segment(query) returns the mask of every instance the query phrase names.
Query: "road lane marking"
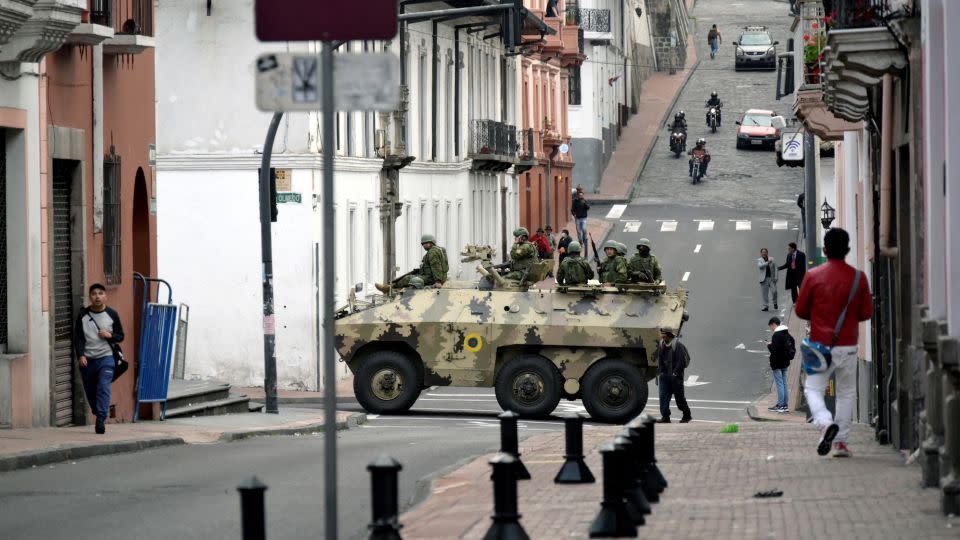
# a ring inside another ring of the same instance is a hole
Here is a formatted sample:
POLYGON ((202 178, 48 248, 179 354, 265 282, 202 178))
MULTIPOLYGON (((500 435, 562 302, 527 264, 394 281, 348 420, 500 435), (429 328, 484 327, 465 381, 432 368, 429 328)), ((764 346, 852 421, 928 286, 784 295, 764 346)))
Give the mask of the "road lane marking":
POLYGON ((710 220, 699 220, 698 231, 710 231, 714 230, 714 221, 710 220))
POLYGON ((786 220, 773 220, 773 224, 772 226, 773 230, 787 230, 788 224, 786 220))
POLYGON ((698 244, 695 246, 694 253, 699 253, 701 249, 702 245, 703 244, 698 244))
POLYGON ((627 204, 614 204, 611 208, 606 216, 606 219, 619 219, 627 207, 627 204))
POLYGON ((704 381, 699 381, 699 375, 690 375, 684 383, 684 387, 692 387, 705 385, 711 383, 704 381))
POLYGON ((676 232, 678 222, 676 221, 662 221, 660 232, 676 232))
POLYGON ((630 221, 625 224, 623 232, 638 232, 641 225, 641 221, 630 221))
POLYGON ((734 229, 737 231, 747 231, 751 230, 751 221, 747 220, 734 220, 736 224, 734 229))
POLYGON ((681 281, 685 282, 689 279, 690 273, 691 272, 687 271, 683 274, 681 281))

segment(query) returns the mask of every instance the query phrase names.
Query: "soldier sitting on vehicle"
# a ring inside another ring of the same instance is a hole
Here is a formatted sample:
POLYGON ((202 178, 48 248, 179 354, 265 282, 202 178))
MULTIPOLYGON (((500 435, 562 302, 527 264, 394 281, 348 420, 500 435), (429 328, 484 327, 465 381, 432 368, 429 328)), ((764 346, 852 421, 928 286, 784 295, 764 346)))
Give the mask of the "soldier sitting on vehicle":
POLYGON ((556 277, 556 281, 558 285, 572 286, 586 284, 588 280, 593 279, 595 273, 587 261, 580 256, 581 247, 580 243, 576 241, 572 241, 567 247, 568 254, 560 264, 556 277))
POLYGON ((649 239, 645 238, 641 238, 637 245, 638 253, 631 258, 628 263, 628 271, 630 276, 631 282, 638 283, 659 283, 661 279, 661 268, 657 259, 651 252, 651 247, 649 239))
POLYGON ((436 245, 436 240, 433 234, 424 234, 421 238, 421 245, 426 252, 422 259, 420 268, 409 273, 395 280, 390 284, 376 283, 375 288, 384 293, 389 293, 391 288, 400 289, 411 286, 411 280, 416 278, 422 281, 422 286, 429 286, 440 288, 447 279, 447 274, 449 270, 449 266, 445 250, 441 247, 436 245))
POLYGON ((533 244, 529 242, 529 231, 525 228, 521 227, 514 231, 515 242, 510 251, 510 261, 509 265, 510 271, 503 278, 520 281, 524 280, 529 269, 538 259, 538 253, 537 248, 533 244))
POLYGON ((601 264, 598 270, 600 277, 600 281, 606 286, 617 284, 628 283, 629 279, 626 259, 619 253, 626 250, 622 249, 617 241, 609 240, 604 243, 603 247, 606 258, 601 264))

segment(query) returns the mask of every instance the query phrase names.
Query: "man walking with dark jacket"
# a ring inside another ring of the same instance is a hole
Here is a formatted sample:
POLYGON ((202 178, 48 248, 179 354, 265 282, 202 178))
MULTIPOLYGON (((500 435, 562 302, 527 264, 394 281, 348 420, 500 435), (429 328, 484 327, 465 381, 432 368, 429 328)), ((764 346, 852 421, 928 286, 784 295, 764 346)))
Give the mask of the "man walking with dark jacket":
POLYGON ((788 253, 786 257, 786 262, 782 265, 777 267, 778 270, 786 270, 785 289, 790 291, 793 303, 797 301, 799 289, 806 272, 806 255, 797 249, 797 244, 791 241, 788 245, 788 253))
POLYGON ((684 344, 675 338, 675 331, 671 328, 660 328, 661 339, 658 343, 655 353, 658 362, 659 378, 659 399, 661 415, 660 423, 670 423, 670 400, 675 395, 677 404, 682 413, 681 423, 686 423, 692 420, 690 409, 685 399, 684 386, 684 370, 689 366, 690 360, 689 354, 684 344))
POLYGON ((796 352, 794 339, 789 333, 788 327, 781 324, 781 320, 777 316, 769 319, 768 325, 773 333, 771 339, 766 345, 770 353, 769 360, 777 392, 777 404, 767 409, 776 412, 785 413, 789 411, 788 404, 788 395, 787 374, 789 365, 796 352))
POLYGON ((578 187, 575 198, 572 203, 571 211, 575 221, 578 236, 578 240, 582 245, 586 245, 587 237, 586 224, 588 212, 590 208, 585 199, 582 189, 578 187))
POLYGON ((105 434, 105 424, 110 404, 110 393, 115 365, 115 360, 112 344, 123 342, 124 334, 118 313, 106 305, 106 291, 103 285, 96 283, 89 287, 90 306, 81 309, 75 323, 73 337, 73 349, 79 365, 86 397, 96 419, 95 432, 99 434, 105 434))

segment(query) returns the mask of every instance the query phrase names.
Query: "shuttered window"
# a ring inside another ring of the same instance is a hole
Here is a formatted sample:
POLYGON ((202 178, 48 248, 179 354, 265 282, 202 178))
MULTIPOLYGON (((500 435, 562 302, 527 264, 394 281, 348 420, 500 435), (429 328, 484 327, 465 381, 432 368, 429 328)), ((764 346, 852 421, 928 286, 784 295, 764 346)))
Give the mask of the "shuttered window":
POLYGON ((104 256, 103 263, 105 279, 108 284, 117 284, 121 282, 121 272, 120 247, 121 243, 120 228, 121 219, 120 192, 120 157, 114 154, 111 147, 111 154, 105 158, 103 176, 103 199, 104 203, 103 226, 103 236, 104 256))

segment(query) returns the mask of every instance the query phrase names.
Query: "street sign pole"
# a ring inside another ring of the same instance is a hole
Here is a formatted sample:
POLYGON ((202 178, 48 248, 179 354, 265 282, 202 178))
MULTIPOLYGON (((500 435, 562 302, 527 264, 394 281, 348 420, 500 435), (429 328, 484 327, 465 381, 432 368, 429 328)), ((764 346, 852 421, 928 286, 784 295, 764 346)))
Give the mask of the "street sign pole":
POLYGON ((332 44, 328 41, 322 41, 321 63, 323 74, 321 84, 322 116, 322 140, 323 172, 322 191, 324 234, 323 257, 323 291, 324 319, 322 339, 324 355, 324 380, 325 470, 324 474, 325 488, 324 492, 325 510, 325 539, 338 539, 337 528, 336 409, 336 398, 333 314, 335 309, 334 302, 335 221, 334 214, 334 117, 336 113, 334 99, 334 73, 335 67, 332 44))
POLYGON ((261 238, 263 318, 265 379, 264 380, 265 402, 265 413, 278 414, 276 357, 275 352, 275 328, 273 278, 271 222, 271 210, 270 167, 273 143, 283 112, 275 112, 270 122, 263 149, 259 178, 261 238))

